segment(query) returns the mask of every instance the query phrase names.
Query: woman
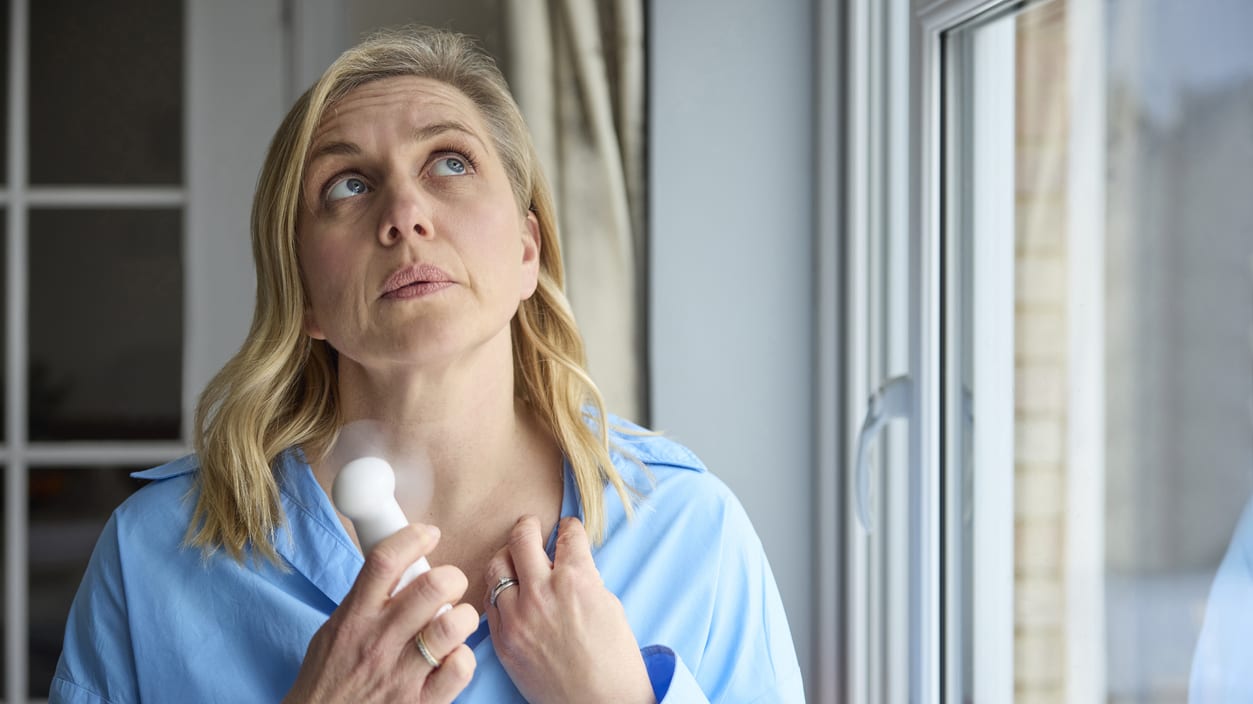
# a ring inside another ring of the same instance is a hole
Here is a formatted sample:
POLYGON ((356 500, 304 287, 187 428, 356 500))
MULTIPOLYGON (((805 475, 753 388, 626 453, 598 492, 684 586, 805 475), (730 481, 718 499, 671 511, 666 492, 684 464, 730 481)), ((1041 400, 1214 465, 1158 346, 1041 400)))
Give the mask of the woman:
POLYGON ((758 541, 736 499, 686 449, 608 416, 583 366, 582 343, 565 298, 553 203, 519 112, 493 62, 459 35, 421 29, 380 34, 341 56, 280 125, 261 175, 251 223, 259 289, 253 326, 242 348, 206 389, 198 411, 196 455, 137 475, 152 481, 116 511, 105 528, 72 609, 52 701, 510 702, 803 701, 799 669, 776 587, 758 541), (340 429, 359 420, 376 423, 392 456, 429 458, 432 502, 398 488, 397 499, 414 524, 381 542, 362 561, 351 522, 336 512, 328 497, 338 467, 331 450, 340 429), (393 594, 402 572, 423 555, 437 567, 393 594))

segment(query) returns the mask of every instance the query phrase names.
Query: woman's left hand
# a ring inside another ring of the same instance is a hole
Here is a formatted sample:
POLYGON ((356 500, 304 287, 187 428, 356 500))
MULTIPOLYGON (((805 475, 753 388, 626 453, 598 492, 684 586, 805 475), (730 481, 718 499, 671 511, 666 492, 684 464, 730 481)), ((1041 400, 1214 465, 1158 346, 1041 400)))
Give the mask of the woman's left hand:
POLYGON ((526 515, 515 524, 508 544, 494 555, 486 570, 488 596, 484 603, 496 653, 520 692, 533 704, 565 702, 655 702, 643 658, 620 601, 604 585, 592 557, 588 537, 582 523, 576 518, 564 518, 559 525, 554 561, 548 561, 539 519, 526 515), (517 578, 517 584, 497 591, 495 605, 489 604, 493 591, 503 579, 517 578))

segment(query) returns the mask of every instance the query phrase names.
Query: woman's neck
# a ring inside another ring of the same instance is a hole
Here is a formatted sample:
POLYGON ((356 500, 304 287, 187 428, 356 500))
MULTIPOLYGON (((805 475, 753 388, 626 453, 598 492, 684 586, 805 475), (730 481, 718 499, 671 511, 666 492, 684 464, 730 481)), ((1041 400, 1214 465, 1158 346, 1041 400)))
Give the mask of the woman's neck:
MULTIPOLYGON (((359 421, 368 421, 373 442, 378 443, 397 470, 397 498, 411 519, 445 523, 491 505, 495 498, 560 475, 561 454, 551 433, 526 403, 515 399, 511 345, 506 344, 479 351, 495 360, 467 358, 439 369, 392 369, 374 372, 341 358, 339 396, 346 431, 359 421)), ((334 452, 313 468, 322 486, 329 489, 342 459, 334 452)))

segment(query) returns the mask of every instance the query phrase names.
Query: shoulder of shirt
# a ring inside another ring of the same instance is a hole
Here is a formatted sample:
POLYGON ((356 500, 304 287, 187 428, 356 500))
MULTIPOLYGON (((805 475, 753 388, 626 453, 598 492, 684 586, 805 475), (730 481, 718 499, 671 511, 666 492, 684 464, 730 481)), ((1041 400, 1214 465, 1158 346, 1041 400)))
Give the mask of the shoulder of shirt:
POLYGON ((640 498, 647 496, 647 502, 654 510, 668 505, 677 510, 688 510, 701 506, 713 514, 720 514, 727 509, 738 510, 738 502, 730 488, 705 465, 692 450, 671 439, 611 415, 610 420, 610 438, 615 466, 626 483, 640 493, 640 498))
POLYGON ((132 477, 139 479, 156 481, 190 474, 198 470, 198 460, 195 454, 189 454, 166 463, 149 469, 132 473, 132 477))
POLYGON ((693 471, 699 473, 708 473, 707 467, 690 449, 671 439, 626 420, 609 415, 609 431, 611 446, 629 463, 637 461, 649 468, 661 466, 693 471))
POLYGON ((115 513, 128 518, 153 517, 159 514, 175 520, 184 520, 190 516, 192 494, 195 483, 195 474, 199 468, 198 459, 193 453, 152 468, 133 473, 129 476, 148 482, 139 488, 117 508, 115 513))
MULTIPOLYGON (((686 531, 705 536, 703 540, 727 539, 742 545, 752 544, 738 536, 751 535, 753 542, 756 538, 746 513, 734 492, 689 449, 676 441, 649 431, 627 421, 610 416, 610 440, 616 451, 614 457, 615 465, 626 483, 638 491, 635 506, 638 515, 649 525, 662 526, 684 525, 686 531)), ((613 491, 607 489, 607 497, 614 501, 613 491)))

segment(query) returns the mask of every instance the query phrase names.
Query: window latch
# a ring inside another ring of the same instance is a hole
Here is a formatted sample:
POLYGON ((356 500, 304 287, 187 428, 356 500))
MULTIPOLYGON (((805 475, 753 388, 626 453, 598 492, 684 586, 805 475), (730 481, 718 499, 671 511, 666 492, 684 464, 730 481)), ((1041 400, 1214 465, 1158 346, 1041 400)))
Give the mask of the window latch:
POLYGON ((855 473, 855 495, 858 518, 864 531, 870 533, 874 529, 870 506, 870 486, 869 447, 877 438, 883 427, 892 419, 909 417, 912 409, 913 383, 909 376, 903 375, 892 378, 885 382, 869 397, 867 411, 858 437, 855 473))

